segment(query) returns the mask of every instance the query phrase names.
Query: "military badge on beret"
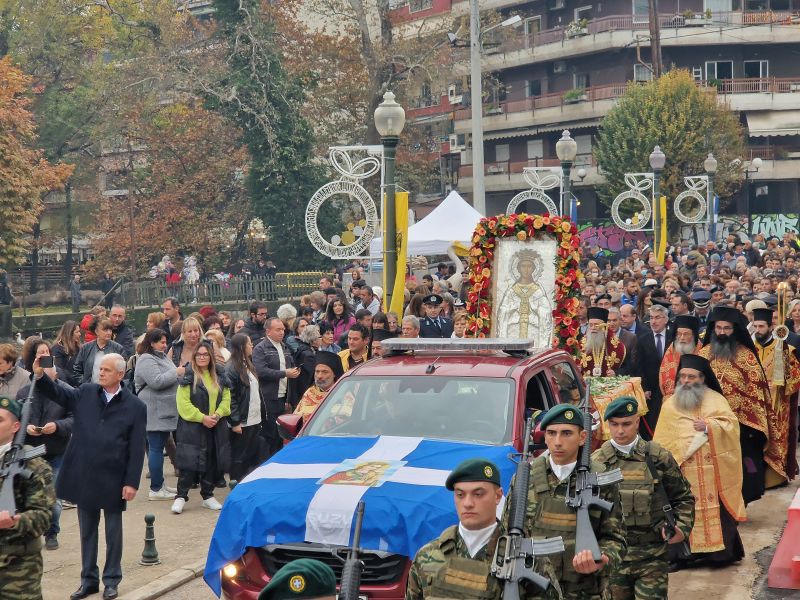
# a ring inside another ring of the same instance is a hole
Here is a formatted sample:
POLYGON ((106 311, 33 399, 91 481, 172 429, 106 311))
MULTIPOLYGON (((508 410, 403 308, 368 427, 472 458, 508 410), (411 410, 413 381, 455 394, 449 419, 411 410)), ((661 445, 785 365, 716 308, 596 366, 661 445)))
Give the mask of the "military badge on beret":
POLYGON ((603 419, 607 421, 611 418, 626 418, 635 415, 638 411, 639 405, 635 398, 631 396, 623 396, 613 400, 606 408, 603 419))
POLYGON ((487 465, 484 468, 484 473, 487 478, 491 478, 493 474, 493 470, 491 466, 487 465))
POLYGON ((573 411, 566 411, 565 416, 566 418, 570 420, 574 418, 574 414, 573 411))
POLYGON ((630 413, 632 413, 634 410, 633 404, 629 403, 627 405, 627 411, 630 413))
POLYGON ((295 575, 290 579, 289 586, 292 591, 298 593, 302 592, 305 589, 306 585, 305 579, 300 575, 295 575))

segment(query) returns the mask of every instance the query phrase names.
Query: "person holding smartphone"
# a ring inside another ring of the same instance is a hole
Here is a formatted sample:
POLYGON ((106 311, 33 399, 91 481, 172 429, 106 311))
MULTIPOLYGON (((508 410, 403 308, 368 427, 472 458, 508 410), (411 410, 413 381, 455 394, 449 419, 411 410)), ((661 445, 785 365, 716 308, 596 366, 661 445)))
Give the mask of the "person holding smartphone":
MULTIPOLYGON (((27 435, 25 443, 34 447, 44 444, 46 451, 44 457, 52 469, 54 481, 60 470, 67 445, 70 439, 73 425, 73 416, 71 411, 50 400, 35 390, 31 405, 30 419, 26 431, 27 435)), ((67 383, 60 381, 54 364, 50 345, 39 337, 28 345, 22 357, 26 370, 32 373, 34 361, 38 358, 40 367, 44 369, 47 376, 59 385, 70 387, 67 383)), ((45 534, 45 549, 55 550, 59 548, 58 537, 60 531, 60 517, 62 510, 62 502, 56 499, 53 509, 50 524, 45 534)), ((17 401, 27 398, 29 384, 19 390, 16 396, 17 401)))

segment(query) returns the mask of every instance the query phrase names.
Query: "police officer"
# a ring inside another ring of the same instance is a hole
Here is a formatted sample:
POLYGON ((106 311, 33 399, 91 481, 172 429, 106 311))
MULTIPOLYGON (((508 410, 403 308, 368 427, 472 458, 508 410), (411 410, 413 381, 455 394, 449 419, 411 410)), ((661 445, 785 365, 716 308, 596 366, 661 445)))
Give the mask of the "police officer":
POLYGON ((321 600, 335 600, 337 591, 335 574, 329 566, 317 560, 311 559, 298 559, 285 565, 275 573, 270 582, 259 594, 258 600, 316 599, 321 600))
POLYGON ((446 481, 446 488, 454 492, 454 499, 460 524, 449 527, 436 539, 422 547, 416 554, 409 575, 405 599, 410 600, 451 598, 456 599, 494 599, 500 597, 500 587, 498 581, 490 575, 490 565, 502 530, 496 517, 497 508, 503 496, 499 468, 490 461, 478 458, 464 461, 451 472, 446 481))
MULTIPOLYGON (((620 505, 618 485, 614 484, 600 487, 600 497, 614 504, 610 513, 601 512, 591 517, 592 526, 602 553, 602 560, 596 563, 587 549, 575 555, 577 517, 575 510, 566 505, 565 498, 575 490, 575 470, 582 445, 591 443, 590 433, 583 430, 583 413, 572 404, 559 404, 548 411, 541 420, 540 427, 545 432, 545 441, 549 452, 534 459, 531 463, 525 527, 525 534, 536 538, 562 536, 566 550, 562 555, 549 556, 564 598, 579 600, 599 600, 605 592, 610 574, 617 568, 625 551, 625 526, 620 505)), ((591 462, 591 472, 604 472, 603 465, 591 462)), ((508 510, 507 504, 502 522, 507 524, 508 510)))
POLYGON ((426 317, 420 320, 420 328, 419 337, 424 338, 451 338, 454 330, 453 321, 446 317, 441 316, 443 298, 437 294, 430 294, 423 299, 423 303, 426 313, 426 317))
MULTIPOLYGON (((37 457, 27 461, 26 467, 33 473, 30 479, 16 478, 14 485, 14 498, 18 514, 13 515, 6 511, 0 511, 0 598, 19 600, 42 600, 41 583, 43 568, 41 535, 49 528, 55 497, 51 467, 43 458, 37 457)), ((0 465, 4 461, 6 453, 10 450, 15 434, 19 430, 22 406, 17 400, 0 396, 0 465)))
POLYGON ((608 423, 612 438, 604 443, 591 457, 609 469, 620 468, 625 479, 619 484, 623 514, 627 529, 627 551, 621 565, 611 576, 611 589, 614 600, 666 600, 668 592, 667 544, 679 544, 688 538, 694 523, 694 499, 689 482, 684 477, 678 464, 669 452, 657 443, 643 441, 638 434, 639 427, 638 404, 633 397, 621 397, 609 403, 604 418, 608 423), (675 534, 669 538, 665 532, 663 507, 667 501, 672 505, 677 523, 675 534))

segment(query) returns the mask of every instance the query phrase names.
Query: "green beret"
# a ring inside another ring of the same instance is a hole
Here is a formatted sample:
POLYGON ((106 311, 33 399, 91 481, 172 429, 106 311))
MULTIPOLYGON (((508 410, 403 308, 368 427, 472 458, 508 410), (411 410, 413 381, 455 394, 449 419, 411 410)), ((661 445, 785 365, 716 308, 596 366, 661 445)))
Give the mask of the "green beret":
POLYGON ((476 458, 466 460, 459 464, 448 476, 445 484, 447 489, 451 491, 454 490, 454 484, 461 482, 481 482, 485 481, 501 487, 500 475, 500 471, 494 462, 484 459, 476 458))
POLYGON ((15 415, 18 420, 21 418, 22 406, 17 400, 4 396, 0 396, 0 408, 4 409, 10 412, 15 415))
POLYGON ((607 421, 611 418, 618 417, 628 417, 638 415, 638 403, 635 398, 628 396, 624 396, 616 399, 611 402, 606 409, 604 416, 604 420, 607 421))
POLYGON ((336 579, 333 570, 325 563, 312 559, 298 559, 287 564, 277 571, 269 583, 259 594, 258 600, 285 600, 299 598, 314 598, 336 595, 336 579))
POLYGON ((571 404, 559 404, 547 411, 540 423, 540 429, 545 430, 550 424, 562 424, 575 425, 583 429, 584 427, 584 421, 583 412, 578 408, 571 404))

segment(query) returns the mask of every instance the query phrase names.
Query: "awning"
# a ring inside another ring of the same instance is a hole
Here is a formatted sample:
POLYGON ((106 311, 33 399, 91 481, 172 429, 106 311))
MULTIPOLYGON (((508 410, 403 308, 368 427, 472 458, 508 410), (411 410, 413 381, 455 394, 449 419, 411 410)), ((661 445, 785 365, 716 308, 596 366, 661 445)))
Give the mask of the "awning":
POLYGON ((783 110, 779 111, 747 112, 746 116, 749 134, 750 137, 760 137, 781 136, 800 135, 800 110, 783 110))
POLYGON ((598 127, 601 121, 597 119, 583 120, 572 122, 562 121, 556 124, 550 124, 532 128, 492 132, 484 134, 484 141, 507 139, 519 137, 527 137, 543 133, 559 131, 566 129, 571 130, 598 127))

